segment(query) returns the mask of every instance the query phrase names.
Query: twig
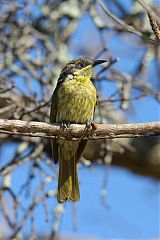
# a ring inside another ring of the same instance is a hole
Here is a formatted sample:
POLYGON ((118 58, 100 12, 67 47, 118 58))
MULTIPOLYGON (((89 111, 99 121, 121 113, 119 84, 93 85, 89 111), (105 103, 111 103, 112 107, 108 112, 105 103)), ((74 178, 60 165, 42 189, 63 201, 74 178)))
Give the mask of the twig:
POLYGON ((158 22, 160 22, 160 18, 156 13, 145 1, 141 0, 137 0, 137 2, 147 11, 145 12, 150 12, 156 20, 158 22))
POLYGON ((16 86, 12 85, 9 87, 4 89, 0 89, 0 94, 5 93, 12 90, 12 89, 16 86))
POLYGON ((124 101, 129 102, 135 100, 139 100, 141 98, 146 97, 146 93, 143 93, 140 95, 129 98, 117 98, 113 99, 111 98, 99 100, 98 103, 99 104, 107 102, 120 102, 121 101, 126 102, 124 101))
POLYGON ((27 111, 23 112, 20 116, 21 119, 24 115, 27 115, 36 111, 48 105, 50 105, 48 104, 52 101, 50 100, 47 101, 42 103, 41 103, 37 106, 27 111))
POLYGON ((61 138, 69 140, 92 139, 100 139, 127 138, 153 136, 160 136, 160 121, 154 122, 141 123, 123 124, 96 124, 96 129, 91 128, 86 130, 86 124, 71 124, 69 128, 65 129, 61 128, 60 124, 56 123, 52 124, 48 124, 43 122, 36 122, 32 121, 30 122, 18 120, 8 120, 0 119, 0 133, 6 134, 17 135, 28 136, 33 137, 56 138, 61 138))
POLYGON ((160 29, 155 19, 151 13, 150 11, 147 12, 148 16, 149 20, 150 20, 150 24, 154 33, 154 34, 158 41, 160 41, 160 29))
POLYGON ((147 37, 133 27, 129 25, 128 25, 123 21, 119 18, 111 13, 103 3, 101 0, 98 1, 98 2, 108 17, 113 21, 123 28, 124 31, 125 29, 125 31, 133 33, 139 37, 147 41, 152 44, 153 44, 157 43, 152 39, 151 39, 148 37, 147 37))

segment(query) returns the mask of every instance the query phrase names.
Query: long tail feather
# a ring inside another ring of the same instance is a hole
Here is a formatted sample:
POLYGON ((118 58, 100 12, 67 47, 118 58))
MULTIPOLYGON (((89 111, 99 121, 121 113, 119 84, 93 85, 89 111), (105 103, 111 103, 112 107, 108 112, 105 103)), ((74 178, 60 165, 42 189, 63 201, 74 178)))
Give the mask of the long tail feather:
POLYGON ((68 200, 75 201, 73 202, 79 201, 80 197, 79 187, 78 178, 77 164, 75 158, 74 160, 74 156, 71 160, 64 160, 61 155, 59 164, 60 164, 59 168, 59 172, 58 189, 58 202, 61 203, 62 203, 68 200))

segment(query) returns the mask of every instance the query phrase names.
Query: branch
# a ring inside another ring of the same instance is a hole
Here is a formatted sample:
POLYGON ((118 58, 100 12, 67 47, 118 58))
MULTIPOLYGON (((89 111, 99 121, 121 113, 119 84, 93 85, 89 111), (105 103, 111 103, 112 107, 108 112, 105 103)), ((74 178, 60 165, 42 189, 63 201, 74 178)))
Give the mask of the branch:
POLYGON ((62 129, 59 123, 49 124, 42 122, 30 122, 18 120, 10 120, 0 119, 0 133, 3 134, 19 135, 33 137, 56 138, 61 138, 70 140, 89 139, 99 139, 128 138, 140 137, 155 136, 160 136, 160 122, 137 123, 127 124, 96 124, 96 128, 85 129, 86 124, 71 124, 68 129, 62 129))
POLYGON ((152 44, 156 44, 156 42, 152 39, 148 37, 147 38, 144 34, 137 30, 132 26, 128 25, 122 20, 110 12, 107 7, 106 7, 102 1, 103 0, 99 0, 98 2, 106 14, 112 21, 116 23, 124 29, 125 31, 133 33, 144 40, 145 40, 152 44))

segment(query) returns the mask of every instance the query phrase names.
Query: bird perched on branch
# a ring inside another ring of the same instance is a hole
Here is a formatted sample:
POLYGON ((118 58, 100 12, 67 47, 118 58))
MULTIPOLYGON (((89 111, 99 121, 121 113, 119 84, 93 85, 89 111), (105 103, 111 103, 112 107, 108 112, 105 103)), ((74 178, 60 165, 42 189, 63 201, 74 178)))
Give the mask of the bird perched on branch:
MULTIPOLYGON (((57 85, 53 94, 51 105, 50 120, 51 123, 61 123, 62 128, 69 127, 69 123, 85 123, 87 127, 92 122, 94 115, 94 111, 96 103, 96 90, 91 80, 92 73, 95 66, 102 63, 107 62, 104 60, 96 60, 94 61, 86 59, 81 58, 74 60, 67 63, 67 64, 62 70, 60 75, 58 79, 57 85)), ((86 140, 72 141, 60 139, 51 140, 52 152, 53 158, 55 163, 59 162, 58 197, 58 203, 62 203, 68 200, 76 202, 80 199, 79 187, 78 178, 77 168, 77 164, 81 156, 86 144, 86 140)))

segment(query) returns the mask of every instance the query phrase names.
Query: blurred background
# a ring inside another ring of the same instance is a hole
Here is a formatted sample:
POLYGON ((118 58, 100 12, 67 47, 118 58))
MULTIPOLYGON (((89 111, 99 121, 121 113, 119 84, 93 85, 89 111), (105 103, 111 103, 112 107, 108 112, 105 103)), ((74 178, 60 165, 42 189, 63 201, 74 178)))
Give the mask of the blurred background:
MULTIPOLYGON (((160 109, 159 105, 160 97, 160 47, 152 30, 146 11, 148 9, 159 26, 160 1, 144 0, 111 0, 106 1, 80 0, 11 0, 0 0, 0 118, 49 122, 50 99, 60 72, 64 65, 71 59, 82 56, 93 59, 106 59, 109 63, 96 69, 92 79, 97 88, 98 94, 98 102, 95 114, 95 123, 122 123, 160 121, 160 109)), ((45 139, 6 135, 0 134, 0 239, 74 239, 78 240, 125 239, 160 239, 160 190, 159 186, 160 172, 160 144, 158 138, 121 139, 92 141, 88 142, 79 166, 79 176, 81 195, 81 201, 75 204, 69 202, 59 206, 56 197, 58 166, 54 165, 52 158, 49 140, 45 139)))

